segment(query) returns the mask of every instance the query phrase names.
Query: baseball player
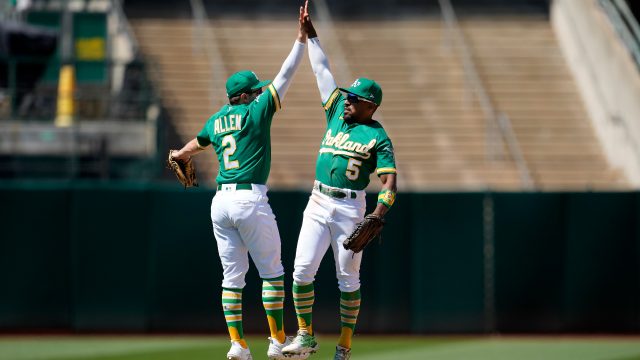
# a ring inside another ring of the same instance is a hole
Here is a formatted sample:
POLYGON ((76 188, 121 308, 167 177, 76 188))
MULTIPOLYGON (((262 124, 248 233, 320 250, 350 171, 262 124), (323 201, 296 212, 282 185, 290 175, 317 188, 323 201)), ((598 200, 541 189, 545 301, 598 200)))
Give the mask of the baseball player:
POLYGON ((309 56, 316 78, 327 120, 327 129, 319 151, 316 166, 316 178, 308 204, 305 210, 297 247, 294 270, 293 299, 299 326, 298 334, 290 345, 284 347, 283 354, 312 354, 319 348, 313 333, 312 318, 312 308, 314 301, 314 279, 322 259, 329 247, 333 250, 340 293, 341 332, 334 359, 350 359, 351 341, 359 311, 361 298, 359 274, 362 252, 356 254, 343 248, 343 242, 365 215, 365 189, 369 182, 370 174, 375 170, 383 185, 373 214, 382 217, 394 203, 396 190, 396 169, 392 144, 381 124, 371 118, 383 99, 381 88, 375 81, 364 78, 357 78, 349 88, 338 88, 308 13, 306 4, 303 25, 307 30, 309 41, 309 56))
POLYGON ((271 336, 267 355, 269 359, 283 359, 281 349, 292 341, 286 337, 283 326, 284 273, 281 261, 281 242, 274 215, 268 201, 266 183, 270 170, 271 151, 270 128, 274 114, 279 108, 305 51, 307 35, 302 25, 303 8, 300 7, 298 36, 289 55, 273 81, 260 81, 252 71, 240 71, 230 76, 226 83, 226 91, 230 102, 208 119, 200 133, 180 150, 173 154, 174 158, 185 160, 212 145, 221 166, 217 178, 217 191, 211 204, 211 217, 224 277, 222 284, 222 304, 231 340, 231 347, 227 354, 227 359, 245 360, 252 358, 248 345, 243 335, 242 320, 242 290, 245 285, 245 275, 249 268, 248 254, 250 254, 263 281, 262 296, 271 336))

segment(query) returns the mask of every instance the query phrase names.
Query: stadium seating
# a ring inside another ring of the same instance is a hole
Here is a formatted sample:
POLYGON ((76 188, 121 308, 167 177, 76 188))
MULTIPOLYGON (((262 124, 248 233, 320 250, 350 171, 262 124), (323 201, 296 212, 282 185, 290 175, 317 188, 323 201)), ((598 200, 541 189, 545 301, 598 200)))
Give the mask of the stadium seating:
MULTIPOLYGON (((459 53, 449 46, 442 22, 438 18, 427 17, 408 20, 334 22, 335 37, 320 34, 331 61, 338 56, 346 58, 346 73, 336 74, 339 84, 348 85, 357 75, 377 79, 383 88, 384 100, 378 115, 394 143, 398 163, 400 188, 411 190, 477 190, 484 189, 517 190, 522 188, 519 172, 508 150, 499 143, 489 153, 487 125, 476 98, 469 92, 459 53)), ((483 18, 466 18, 461 24, 480 74, 497 110, 506 114, 510 119, 536 187, 544 190, 624 188, 627 183, 619 171, 610 168, 603 156, 573 81, 558 47, 548 19, 539 16, 525 17, 503 16, 499 19, 483 18)), ((155 78, 178 135, 186 142, 194 137, 204 122, 222 103, 223 99, 212 98, 212 88, 223 88, 223 80, 212 84, 211 64, 194 40, 194 26, 189 20, 171 19, 136 19, 131 22, 146 56, 156 69, 155 78)), ((324 129, 323 113, 313 75, 305 58, 272 128, 273 164, 269 184, 273 188, 309 188, 314 176, 314 162, 324 129)), ((262 78, 273 78, 295 39, 296 21, 259 19, 250 21, 225 19, 209 22, 227 74, 242 69, 252 69, 262 78)), ((218 167, 210 151, 206 156, 199 156, 198 166, 208 183, 212 182, 218 167)))
POLYGON ((539 187, 543 189, 573 189, 582 190, 594 188, 606 189, 625 187, 627 182, 620 171, 609 167, 594 132, 571 74, 559 48, 553 31, 547 19, 530 18, 467 21, 462 24, 466 34, 472 45, 474 55, 481 71, 481 75, 488 85, 488 90, 497 107, 508 114, 511 119, 516 135, 522 147, 528 164, 539 187))

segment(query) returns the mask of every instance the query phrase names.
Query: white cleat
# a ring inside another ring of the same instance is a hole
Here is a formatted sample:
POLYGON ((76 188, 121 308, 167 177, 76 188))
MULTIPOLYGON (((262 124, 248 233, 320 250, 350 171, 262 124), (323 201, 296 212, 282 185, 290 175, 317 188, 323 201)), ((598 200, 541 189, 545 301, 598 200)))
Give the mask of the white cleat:
POLYGON ((310 355, 316 352, 319 348, 314 336, 310 335, 307 331, 299 330, 297 335, 291 342, 291 344, 286 346, 282 348, 282 352, 284 356, 303 356, 302 359, 306 359, 310 355))
POLYGON ((302 360, 307 359, 309 355, 295 355, 291 354, 285 355, 282 353, 282 349, 287 346, 291 345, 293 338, 289 336, 285 338, 285 342, 281 343, 276 339, 269 337, 269 346, 267 354, 269 360, 283 360, 287 359, 294 360, 302 360))
POLYGON ((269 360, 279 360, 284 359, 282 352, 282 348, 283 348, 291 343, 291 337, 286 337, 284 343, 280 343, 276 338, 269 337, 269 344, 267 354, 269 360))
POLYGON ((334 360, 349 360, 351 356, 351 350, 340 346, 338 346, 340 345, 336 346, 336 351, 334 356, 334 360))
POLYGON ((249 349, 247 347, 246 349, 241 346, 238 342, 234 341, 231 342, 231 347, 228 353, 227 354, 227 359, 230 360, 252 360, 252 356, 249 349))

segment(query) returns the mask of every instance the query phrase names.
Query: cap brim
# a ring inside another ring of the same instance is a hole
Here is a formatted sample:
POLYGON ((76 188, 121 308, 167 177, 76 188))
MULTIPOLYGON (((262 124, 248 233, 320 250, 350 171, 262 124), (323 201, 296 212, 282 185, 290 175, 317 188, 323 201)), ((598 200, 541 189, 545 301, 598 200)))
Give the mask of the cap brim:
POLYGON ((351 91, 349 89, 343 88, 337 88, 342 92, 343 92, 347 94, 351 94, 359 97, 364 99, 365 98, 361 95, 351 91))
POLYGON ((351 91, 348 89, 342 88, 338 88, 339 90, 348 94, 352 94, 357 96, 365 101, 367 101, 373 104, 378 105, 377 103, 376 103, 372 100, 368 100, 366 97, 351 91))
POLYGON ((255 85, 251 87, 252 90, 256 90, 263 87, 268 86, 273 81, 269 80, 264 80, 255 85))

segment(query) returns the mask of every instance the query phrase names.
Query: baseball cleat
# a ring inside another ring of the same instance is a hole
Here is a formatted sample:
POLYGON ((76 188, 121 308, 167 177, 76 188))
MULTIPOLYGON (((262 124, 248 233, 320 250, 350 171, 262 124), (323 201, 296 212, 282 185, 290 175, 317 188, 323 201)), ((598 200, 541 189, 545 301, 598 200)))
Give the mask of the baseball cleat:
POLYGON ((336 351, 334 356, 334 360, 346 360, 350 359, 351 355, 351 350, 340 346, 336 346, 336 351))
POLYGON ((277 341, 279 340, 269 337, 269 346, 267 354, 269 360, 286 360, 284 359, 293 360, 303 360, 308 358, 308 353, 306 356, 302 355, 295 355, 291 354, 285 355, 282 352, 283 348, 292 344, 293 336, 289 336, 285 338, 285 342, 281 344, 277 341))
POLYGON ((319 348, 314 336, 310 335, 307 331, 303 330, 299 330, 297 336, 292 340, 291 344, 286 346, 282 349, 282 353, 284 356, 297 355, 305 355, 307 356, 316 352, 319 348))
POLYGON ((238 342, 234 341, 231 342, 231 347, 228 353, 227 354, 227 359, 230 360, 252 360, 252 356, 249 349, 247 347, 246 349, 241 346, 238 342))

